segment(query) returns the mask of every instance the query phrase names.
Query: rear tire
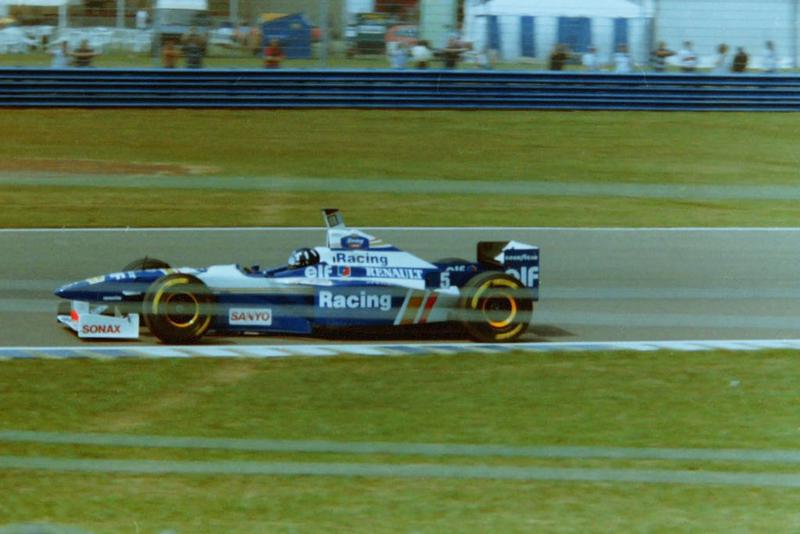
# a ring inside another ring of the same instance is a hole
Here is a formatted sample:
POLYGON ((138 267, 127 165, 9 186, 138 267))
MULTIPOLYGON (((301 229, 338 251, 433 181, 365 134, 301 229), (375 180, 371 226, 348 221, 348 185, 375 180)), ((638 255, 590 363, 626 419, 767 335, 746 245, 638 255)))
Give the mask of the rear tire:
POLYGON ((472 263, 465 259, 454 257, 450 257, 446 258, 438 259, 432 263, 439 264, 468 264, 472 263))
POLYGON ((165 269, 171 268, 170 264, 159 259, 145 256, 144 258, 140 258, 133 261, 123 267, 122 271, 133 271, 153 269, 165 269))
POLYGON ((148 289, 144 297, 143 310, 144 321, 151 333, 164 343, 175 344, 183 344, 194 343, 200 340, 210 327, 213 319, 213 308, 215 301, 213 294, 200 280, 193 276, 184 274, 170 274, 155 281, 148 289))
POLYGON ((528 329, 533 313, 533 293, 513 277, 501 272, 484 272, 473 277, 462 287, 462 295, 459 301, 459 308, 462 314, 463 325, 470 337, 481 342, 508 342, 516 340, 528 329))

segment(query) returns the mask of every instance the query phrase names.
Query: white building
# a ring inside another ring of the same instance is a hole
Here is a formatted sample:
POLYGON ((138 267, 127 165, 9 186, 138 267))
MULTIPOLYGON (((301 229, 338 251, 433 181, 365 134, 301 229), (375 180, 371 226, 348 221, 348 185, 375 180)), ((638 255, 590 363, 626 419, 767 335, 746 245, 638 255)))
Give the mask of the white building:
POLYGON ((701 66, 709 66, 713 63, 718 45, 725 42, 734 52, 739 47, 744 47, 750 57, 749 65, 756 68, 760 67, 767 39, 773 41, 782 66, 797 66, 798 32, 798 0, 649 0, 646 9, 652 12, 654 21, 653 42, 664 41, 671 49, 678 49, 684 41, 690 41, 701 59, 701 66))
POLYGON ((466 0, 464 10, 464 38, 474 43, 477 49, 498 48, 502 59, 513 61, 527 57, 545 61, 555 45, 566 44, 575 52, 583 52, 588 45, 594 46, 601 61, 608 62, 619 43, 626 43, 636 62, 645 62, 649 53, 650 41, 649 19, 646 7, 637 2, 624 0, 491 0, 487 2, 479 0, 466 0))

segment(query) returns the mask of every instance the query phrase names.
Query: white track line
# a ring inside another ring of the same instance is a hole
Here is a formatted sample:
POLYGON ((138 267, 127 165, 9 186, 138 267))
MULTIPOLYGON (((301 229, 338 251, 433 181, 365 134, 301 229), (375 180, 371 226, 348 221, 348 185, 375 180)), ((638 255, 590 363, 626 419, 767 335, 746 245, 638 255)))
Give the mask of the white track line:
POLYGON ((102 359, 125 358, 161 359, 170 358, 252 358, 320 357, 349 356, 371 357, 449 355, 461 354, 484 355, 504 353, 595 352, 610 352, 623 351, 646 352, 659 351, 698 352, 716 350, 730 351, 785 350, 795 350, 800 348, 800 339, 767 340, 693 340, 647 341, 523 343, 500 344, 456 343, 389 343, 278 345, 235 345, 213 346, 205 345, 179 346, 114 344, 43 347, 0 347, 0 360, 27 359, 65 359, 88 358, 102 359))
POLYGON ((800 450, 774 449, 729 449, 661 448, 583 446, 546 445, 538 446, 515 446, 496 444, 399 443, 395 442, 349 442, 314 440, 272 440, 268 439, 120 434, 55 432, 12 430, 0 430, 0 443, 29 443, 51 445, 68 445, 167 449, 171 448, 184 449, 259 452, 322 453, 364 455, 383 454, 405 456, 440 457, 453 456, 486 458, 591 459, 680 461, 773 463, 800 464, 800 450))
POLYGON ((27 470, 88 473, 112 473, 162 475, 305 476, 362 477, 385 478, 433 478, 545 481, 645 483, 800 488, 800 474, 699 471, 656 469, 624 469, 538 468, 532 467, 412 464, 350 463, 268 462, 244 461, 179 461, 53 458, 29 456, 0 456, 0 470, 27 470))

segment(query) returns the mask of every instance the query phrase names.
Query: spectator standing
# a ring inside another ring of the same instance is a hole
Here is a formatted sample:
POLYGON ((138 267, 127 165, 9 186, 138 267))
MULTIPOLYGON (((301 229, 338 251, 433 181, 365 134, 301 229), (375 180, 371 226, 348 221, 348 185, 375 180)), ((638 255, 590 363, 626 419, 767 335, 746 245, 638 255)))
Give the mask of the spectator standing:
POLYGON ((283 50, 278 39, 276 38, 272 38, 268 46, 264 50, 264 68, 279 68, 281 63, 285 58, 283 50))
POLYGON ((411 50, 411 57, 413 63, 416 68, 423 69, 427 68, 430 62, 433 58, 433 54, 428 45, 428 41, 422 40, 417 43, 411 50))
POLYGON ((587 52, 583 54, 581 58, 581 62, 584 68, 588 71, 593 72, 597 72, 599 69, 599 63, 596 52, 596 48, 593 46, 589 46, 587 52))
POLYGON ((554 48, 549 57, 549 70, 557 71, 561 71, 568 60, 570 55, 566 46, 562 44, 557 44, 554 48))
POLYGON ((246 46, 251 52, 253 56, 256 56, 263 52, 261 45, 261 33, 258 27, 254 25, 250 28, 246 37, 246 46))
POLYGON ((772 74, 777 72, 778 62, 778 58, 773 41, 767 41, 765 44, 766 48, 763 60, 763 68, 766 73, 772 74))
POLYGON ((135 18, 135 22, 137 30, 142 31, 147 29, 148 23, 148 12, 143 9, 139 9, 136 13, 135 18))
POLYGON ((174 41, 168 40, 165 44, 162 53, 162 64, 164 68, 177 68, 178 59, 181 55, 179 50, 175 46, 174 41))
POLYGON ((687 73, 696 71, 698 63, 698 58, 692 47, 692 43, 688 41, 683 42, 683 48, 678 53, 678 60, 682 71, 687 73))
POLYGON ((68 44, 66 40, 62 40, 51 52, 52 57, 51 64, 51 68, 68 68, 70 55, 68 48, 68 44))
POLYGON ((191 28, 188 34, 185 35, 183 39, 183 54, 186 59, 186 64, 187 68, 196 69, 202 68, 203 64, 203 59, 205 52, 205 41, 203 37, 198 34, 195 28, 191 28))
POLYGON ((444 67, 448 69, 453 69, 457 67, 458 63, 461 59, 462 54, 464 53, 465 48, 457 36, 451 36, 448 41, 446 48, 442 50, 442 54, 444 61, 444 67))
POLYGON ((475 59, 477 66, 480 68, 489 70, 494 69, 497 59, 497 52, 493 49, 485 48, 476 54, 475 59))
POLYGON ((618 44, 617 51, 614 55, 615 72, 619 74, 627 74, 632 72, 632 64, 627 45, 623 44, 618 44))
POLYGON ((712 72, 714 74, 724 74, 730 71, 731 66, 730 61, 728 54, 729 49, 727 44, 721 43, 717 48, 717 54, 712 72))
POLYGON ((668 49, 665 42, 661 41, 655 50, 652 50, 650 60, 651 62, 651 66, 655 72, 664 72, 666 69, 667 58, 676 55, 674 51, 668 49))
POLYGON ((70 54, 72 58, 73 65, 76 67, 90 67, 93 59, 97 55, 90 46, 88 40, 84 38, 78 48, 70 54))
POLYGON ((748 60, 748 56, 743 47, 738 47, 737 52, 733 59, 732 71, 736 73, 742 73, 746 71, 747 67, 748 60))
POLYGON ((395 69, 403 69, 406 65, 408 57, 408 51, 405 43, 398 41, 393 41, 388 43, 387 44, 387 53, 391 67, 395 69))

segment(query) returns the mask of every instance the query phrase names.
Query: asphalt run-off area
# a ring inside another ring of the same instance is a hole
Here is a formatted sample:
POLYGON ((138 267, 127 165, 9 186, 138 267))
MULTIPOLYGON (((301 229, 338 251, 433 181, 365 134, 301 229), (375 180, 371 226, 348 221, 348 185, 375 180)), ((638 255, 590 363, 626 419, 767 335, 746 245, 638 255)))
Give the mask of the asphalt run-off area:
MULTIPOLYGON (((521 340, 520 350, 652 349, 682 347, 687 350, 723 349, 794 348, 794 340, 800 338, 795 317, 800 316, 800 295, 795 266, 800 264, 800 229, 694 228, 673 229, 471 228, 369 228, 364 229, 428 260, 450 257, 474 258, 477 241, 514 239, 541 247, 541 295, 530 330, 521 340)), ((99 347, 100 352, 129 351, 159 344, 145 332, 137 342, 92 344, 80 340, 54 321, 58 300, 51 292, 61 284, 120 269, 129 261, 143 256, 158 257, 176 266, 200 266, 235 263, 266 266, 283 264, 293 248, 324 244, 323 228, 235 228, 231 229, 159 229, 1 230, 0 242, 6 258, 0 267, 0 345, 6 358, 14 351, 44 348, 99 347)), ((344 344, 359 345, 357 353, 370 352, 369 346, 413 346, 422 342, 442 345, 439 351, 470 351, 467 338, 446 334, 423 338, 386 334, 380 339, 350 339, 345 335, 326 339, 296 336, 211 337, 197 350, 235 356, 241 349, 228 350, 219 346, 329 345, 333 349, 316 348, 316 352, 342 352, 334 347, 344 344)), ((418 351, 413 348, 385 349, 389 354, 418 351)), ((158 345, 160 351, 182 350, 158 345)), ((277 355, 287 351, 276 347, 277 355)))

